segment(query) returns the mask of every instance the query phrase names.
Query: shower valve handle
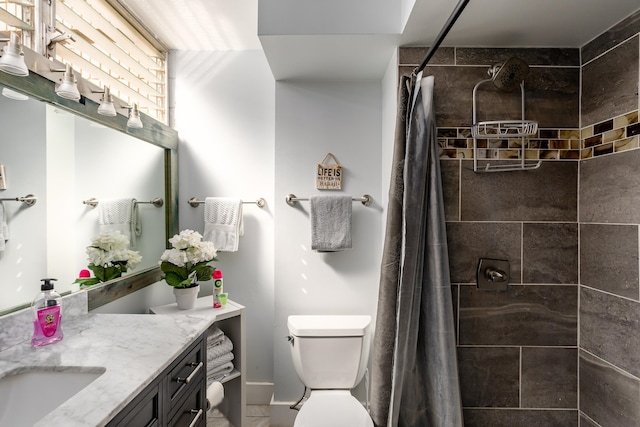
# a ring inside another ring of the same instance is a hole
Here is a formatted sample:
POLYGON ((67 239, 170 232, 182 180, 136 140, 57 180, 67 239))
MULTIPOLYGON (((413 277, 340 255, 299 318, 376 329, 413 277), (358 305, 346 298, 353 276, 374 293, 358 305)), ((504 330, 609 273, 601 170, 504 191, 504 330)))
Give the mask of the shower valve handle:
POLYGON ((488 280, 494 282, 502 282, 506 280, 507 280, 507 274, 503 271, 497 269, 489 268, 485 271, 485 275, 488 280))

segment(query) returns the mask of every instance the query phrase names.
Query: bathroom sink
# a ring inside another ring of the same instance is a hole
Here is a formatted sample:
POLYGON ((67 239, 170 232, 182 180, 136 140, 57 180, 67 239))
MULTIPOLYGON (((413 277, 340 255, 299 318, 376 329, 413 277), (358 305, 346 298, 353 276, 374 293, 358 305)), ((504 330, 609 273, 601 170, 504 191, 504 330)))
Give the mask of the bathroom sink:
POLYGON ((37 369, 10 373, 0 379, 0 426, 30 426, 44 417, 87 386, 106 371, 102 368, 97 368, 89 371, 85 368, 62 368, 56 367, 56 371, 37 369))

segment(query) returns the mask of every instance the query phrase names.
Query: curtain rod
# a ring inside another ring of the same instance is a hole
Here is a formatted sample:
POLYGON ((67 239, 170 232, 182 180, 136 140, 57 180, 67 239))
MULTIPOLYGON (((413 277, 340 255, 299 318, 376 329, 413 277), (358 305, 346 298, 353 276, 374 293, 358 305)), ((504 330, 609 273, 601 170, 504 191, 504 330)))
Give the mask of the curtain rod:
POLYGON ((456 6, 454 10, 436 38, 435 42, 431 45, 427 53, 425 58, 419 67, 415 70, 415 74, 417 74, 423 70, 426 66, 439 47, 442 42, 459 17, 470 0, 460 0, 456 6))

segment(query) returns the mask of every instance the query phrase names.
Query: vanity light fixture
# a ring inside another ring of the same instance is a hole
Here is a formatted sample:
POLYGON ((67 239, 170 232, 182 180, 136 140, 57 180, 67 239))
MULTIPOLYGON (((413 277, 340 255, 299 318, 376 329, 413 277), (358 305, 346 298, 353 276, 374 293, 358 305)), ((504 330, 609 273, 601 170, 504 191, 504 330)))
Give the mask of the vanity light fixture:
POLYGON ((8 42, 2 49, 2 53, 0 59, 0 71, 16 76, 24 77, 29 75, 29 71, 24 60, 24 55, 18 34, 14 32, 11 32, 8 42))
POLYGON ((127 127, 132 128, 140 129, 143 128, 143 124, 141 120, 140 114, 137 103, 134 103, 130 110, 129 117, 127 124, 127 127))
POLYGON ((1 94, 7 98, 20 101, 24 101, 29 99, 29 97, 28 96, 21 93, 8 88, 9 87, 3 87, 1 94))
POLYGON ((110 116, 112 117, 117 115, 113 100, 109 87, 105 86, 104 89, 100 104, 97 111, 99 115, 100 114, 106 116, 110 116))
POLYGON ((64 72, 63 76, 60 82, 56 87, 55 91, 57 95, 63 98, 78 101, 80 100, 81 96, 78 89, 77 84, 73 70, 69 64, 66 64, 66 68, 64 70, 54 69, 50 69, 50 71, 55 72, 64 72))

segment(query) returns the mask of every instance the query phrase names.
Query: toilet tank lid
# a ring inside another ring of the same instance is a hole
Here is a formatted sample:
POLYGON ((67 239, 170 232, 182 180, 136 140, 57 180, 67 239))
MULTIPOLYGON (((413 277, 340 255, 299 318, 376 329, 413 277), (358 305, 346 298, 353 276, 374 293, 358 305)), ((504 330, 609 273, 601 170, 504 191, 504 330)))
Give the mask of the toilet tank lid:
POLYGON ((302 337, 329 336, 364 336, 371 322, 371 316, 365 315, 292 315, 288 317, 288 328, 290 333, 295 336, 302 337))

